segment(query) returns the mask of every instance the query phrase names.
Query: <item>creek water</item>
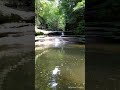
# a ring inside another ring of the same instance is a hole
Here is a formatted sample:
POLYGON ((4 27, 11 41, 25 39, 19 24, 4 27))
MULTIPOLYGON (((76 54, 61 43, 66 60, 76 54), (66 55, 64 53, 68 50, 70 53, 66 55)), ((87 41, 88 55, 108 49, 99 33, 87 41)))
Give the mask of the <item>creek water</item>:
MULTIPOLYGON (((35 73, 35 90, 85 90, 85 49, 84 45, 76 44, 71 43, 73 44, 68 43, 70 44, 63 44, 58 47, 51 47, 43 49, 36 49, 35 53, 36 53, 35 73)), ((57 40, 56 40, 57 42, 59 41, 57 40)))

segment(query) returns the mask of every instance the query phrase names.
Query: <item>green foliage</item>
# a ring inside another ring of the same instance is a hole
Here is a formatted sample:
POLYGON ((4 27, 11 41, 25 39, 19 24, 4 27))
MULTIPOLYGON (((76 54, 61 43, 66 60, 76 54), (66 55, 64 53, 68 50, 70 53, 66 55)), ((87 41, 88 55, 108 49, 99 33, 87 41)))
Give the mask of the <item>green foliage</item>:
POLYGON ((78 33, 82 33, 80 34, 84 33, 85 29, 85 21, 83 20, 81 20, 78 25, 76 32, 78 33))
POLYGON ((41 32, 36 32, 35 35, 36 36, 41 35, 45 35, 41 32))
POLYGON ((85 4, 85 0, 73 0, 75 1, 71 0, 61 0, 60 5, 61 13, 62 11, 65 15, 65 20, 66 26, 65 24, 66 28, 66 29, 70 30, 68 31, 80 32, 84 29, 84 24, 83 26, 84 20, 84 16, 83 18, 84 14, 85 4))
POLYGON ((35 4, 36 8, 35 10, 36 14, 36 20, 37 24, 42 24, 40 25, 44 24, 45 25, 46 24, 49 29, 52 29, 50 28, 55 29, 61 28, 59 29, 64 29, 64 15, 61 14, 58 7, 55 2, 54 0, 49 1, 45 0, 36 0, 36 4, 35 2, 36 6, 35 4), (41 17, 44 19, 39 18, 41 17), (39 21, 40 22, 37 21, 38 19, 39 21))
POLYGON ((76 32, 81 34, 82 33, 83 34, 85 30, 85 25, 84 14, 85 4, 85 0, 81 0, 83 1, 77 3, 75 7, 74 6, 73 10, 75 14, 74 18, 77 18, 77 27, 75 28, 76 32))
POLYGON ((70 30, 77 30, 81 31, 81 29, 83 29, 82 23, 84 23, 83 20, 84 18, 83 17, 85 5, 85 0, 73 0, 75 1, 71 0, 36 0, 35 3, 36 20, 36 24, 39 25, 43 26, 48 29, 58 30, 59 29, 66 30, 67 27, 69 31, 70 30), (71 25, 73 26, 71 29, 71 25), (68 27, 67 25, 68 23, 68 27))
POLYGON ((81 0, 83 1, 77 3, 77 4, 73 9, 74 11, 80 9, 81 8, 85 8, 85 0, 81 0))

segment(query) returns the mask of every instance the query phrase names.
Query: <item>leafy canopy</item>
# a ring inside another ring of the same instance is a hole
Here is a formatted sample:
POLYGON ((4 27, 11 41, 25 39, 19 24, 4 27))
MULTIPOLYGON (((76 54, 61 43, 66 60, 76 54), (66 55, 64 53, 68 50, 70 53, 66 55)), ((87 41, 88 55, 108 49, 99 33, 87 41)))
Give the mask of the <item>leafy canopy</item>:
POLYGON ((39 25, 44 26, 45 28, 57 30, 60 29, 64 30, 67 28, 65 28, 67 23, 73 23, 73 25, 77 24, 77 27, 72 29, 82 29, 78 27, 82 27, 80 26, 83 25, 84 20, 83 19, 84 10, 85 6, 85 0, 36 0, 35 2, 35 6, 36 20, 36 24, 39 25))

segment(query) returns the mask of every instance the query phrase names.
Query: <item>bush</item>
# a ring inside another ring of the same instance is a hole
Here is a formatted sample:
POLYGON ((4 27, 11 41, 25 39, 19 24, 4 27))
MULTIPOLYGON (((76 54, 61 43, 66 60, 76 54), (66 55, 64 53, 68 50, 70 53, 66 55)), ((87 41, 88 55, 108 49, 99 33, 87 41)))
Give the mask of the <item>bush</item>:
POLYGON ((36 34, 35 32, 35 36, 41 35, 45 35, 41 32, 37 32, 36 34))

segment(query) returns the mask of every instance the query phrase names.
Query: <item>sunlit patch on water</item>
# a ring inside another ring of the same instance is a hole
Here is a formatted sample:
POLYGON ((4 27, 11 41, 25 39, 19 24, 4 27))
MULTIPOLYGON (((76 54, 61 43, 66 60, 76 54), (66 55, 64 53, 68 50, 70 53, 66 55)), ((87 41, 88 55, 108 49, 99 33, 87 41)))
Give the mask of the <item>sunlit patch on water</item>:
POLYGON ((50 79, 50 83, 48 85, 54 90, 56 90, 56 88, 58 84, 57 80, 58 76, 59 74, 60 76, 60 70, 61 72, 60 67, 61 66, 57 66, 53 69, 55 70, 52 70, 50 79))
POLYGON ((63 44, 63 41, 58 38, 55 38, 54 44, 55 42, 55 47, 57 47, 62 44, 63 44))
POLYGON ((60 66, 56 66, 54 70, 52 72, 53 77, 54 76, 58 74, 60 74, 60 66))
MULTIPOLYGON (((66 44, 71 44, 80 42, 79 39, 74 37, 75 38, 71 37, 68 37, 70 38, 66 37, 57 36, 55 37, 43 37, 37 36, 39 37, 35 37, 35 42, 36 40, 35 45, 36 46, 49 48, 50 47, 60 47, 65 45, 66 44)), ((79 46, 78 44, 77 46, 79 46)))
POLYGON ((67 42, 62 39, 60 38, 62 37, 46 37, 44 38, 37 38, 37 41, 35 43, 36 46, 40 46, 49 47, 59 47, 65 44, 67 42))

